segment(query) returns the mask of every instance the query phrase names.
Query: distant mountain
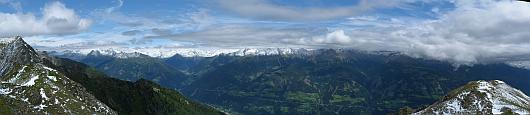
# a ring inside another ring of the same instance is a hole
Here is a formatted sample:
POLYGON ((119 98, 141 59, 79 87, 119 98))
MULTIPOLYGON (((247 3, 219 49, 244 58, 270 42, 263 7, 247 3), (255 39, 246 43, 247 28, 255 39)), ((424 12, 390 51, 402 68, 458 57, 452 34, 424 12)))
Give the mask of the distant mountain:
POLYGON ((151 57, 140 53, 132 53, 116 52, 111 50, 103 51, 96 50, 90 52, 90 53, 81 57, 68 57, 71 56, 80 56, 73 53, 64 53, 63 55, 59 55, 59 57, 74 59, 77 61, 82 62, 103 72, 112 77, 124 80, 131 81, 135 81, 141 79, 147 79, 161 84, 173 88, 182 86, 182 82, 186 80, 187 75, 180 71, 165 63, 165 61, 158 58, 151 57))
POLYGON ((314 49, 294 48, 230 48, 226 49, 220 48, 221 49, 211 48, 166 48, 168 49, 160 48, 156 49, 150 48, 137 48, 133 49, 129 48, 119 48, 117 49, 92 49, 70 50, 51 50, 51 55, 64 56, 85 56, 91 53, 98 52, 102 55, 110 56, 119 58, 123 58, 129 56, 133 56, 137 54, 144 54, 151 57, 160 58, 167 58, 171 57, 175 55, 179 55, 185 57, 212 57, 220 55, 244 56, 253 55, 281 55, 303 53, 314 49))
POLYGON ((510 86, 504 82, 497 80, 491 81, 473 81, 461 87, 452 91, 444 97, 439 101, 418 112, 414 113, 414 115, 418 115, 447 114, 507 114, 511 115, 516 114, 524 115, 526 114, 530 114, 530 98, 522 92, 510 86))
POLYGON ((1 72, 0 77, 0 114, 165 114, 224 114, 212 108, 189 100, 176 91, 161 87, 147 80, 137 80, 135 83, 111 78, 86 65, 70 60, 49 56, 45 53, 38 53, 30 46, 23 41, 21 37, 14 38, 0 38, 0 68, 1 72))
POLYGON ((183 49, 178 51, 178 53, 171 57, 167 58, 158 58, 149 56, 138 52, 126 53, 124 51, 116 50, 93 50, 86 54, 81 53, 68 50, 62 52, 52 51, 50 54, 60 57, 72 59, 86 64, 96 68, 99 70, 104 72, 112 77, 124 80, 133 81, 140 79, 147 79, 159 83, 164 86, 167 86, 171 88, 180 88, 190 83, 195 77, 195 72, 202 71, 208 62, 203 61, 203 59, 219 55, 240 57, 243 56, 271 55, 282 55, 303 54, 310 53, 311 50, 303 49, 274 48, 258 49, 248 49, 224 49, 220 50, 206 49, 197 49, 193 50, 183 49), (195 52, 191 54, 188 52, 195 52))

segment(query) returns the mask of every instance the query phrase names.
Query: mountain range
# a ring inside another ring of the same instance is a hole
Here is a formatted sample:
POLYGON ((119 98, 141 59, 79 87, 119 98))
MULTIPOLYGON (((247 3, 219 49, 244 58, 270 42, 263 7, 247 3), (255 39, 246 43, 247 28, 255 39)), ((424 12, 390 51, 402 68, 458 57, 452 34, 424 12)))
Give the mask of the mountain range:
MULTIPOLYGON (((501 80, 511 85, 525 93, 530 93, 530 76, 530 70, 503 63, 490 63, 456 66, 452 63, 436 60, 411 57, 398 52, 388 51, 369 52, 346 49, 299 49, 281 53, 272 54, 264 53, 245 53, 241 56, 236 53, 229 53, 212 56, 185 56, 178 54, 168 58, 153 57, 146 55, 140 55, 136 57, 121 58, 114 55, 96 55, 99 54, 117 54, 115 53, 103 53, 96 51, 87 54, 67 53, 55 53, 56 56, 73 59, 89 65, 108 74, 112 77, 132 81, 143 78, 160 84, 168 88, 179 90, 189 97, 200 102, 206 103, 233 114, 384 114, 396 112, 405 107, 416 108, 423 108, 441 99, 452 90, 464 85, 471 81, 484 80, 501 80), (149 69, 154 67, 158 68, 154 71, 149 69), (115 71, 124 71, 120 73, 115 71)), ((273 51, 269 50, 253 49, 253 51, 273 51)))
POLYGON ((153 82, 141 79, 131 82, 111 78, 93 68, 81 63, 66 59, 50 56, 45 52, 37 52, 20 37, 13 38, 0 38, 0 75, 0 114, 225 114, 217 110, 208 106, 189 100, 178 92, 173 90, 161 87, 153 82))
POLYGON ((175 55, 180 55, 184 57, 212 57, 220 55, 231 55, 235 56, 256 55, 282 55, 300 53, 305 53, 316 49, 294 48, 218 48, 220 49, 212 48, 170 48, 166 49, 160 48, 161 49, 139 48, 117 48, 113 49, 93 49, 71 50, 50 50, 50 53, 54 55, 89 55, 96 52, 102 55, 117 57, 117 58, 134 57, 139 56, 136 54, 143 54, 151 57, 162 58, 167 58, 171 57, 175 55))

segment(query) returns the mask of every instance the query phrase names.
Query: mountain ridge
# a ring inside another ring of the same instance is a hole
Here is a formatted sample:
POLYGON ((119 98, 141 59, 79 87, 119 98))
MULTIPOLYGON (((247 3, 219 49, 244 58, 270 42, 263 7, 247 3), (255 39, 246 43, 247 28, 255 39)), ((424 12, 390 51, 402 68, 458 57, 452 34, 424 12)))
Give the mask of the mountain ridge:
POLYGON ((45 52, 37 52, 20 37, 16 36, 15 39, 0 39, 0 47, 2 54, 1 61, 8 66, 2 65, 4 73, 0 78, 0 114, 225 114, 208 106, 189 100, 178 92, 170 89, 164 88, 149 81, 143 80, 139 80, 136 82, 129 82, 111 78, 96 70, 83 64, 67 59, 59 58, 49 55, 45 52))
POLYGON ((2 108, 4 113, 19 114, 39 113, 40 114, 116 114, 116 112, 109 108, 109 107, 93 97, 86 89, 76 82, 71 80, 63 74, 54 69, 47 66, 43 63, 44 58, 41 58, 41 56, 19 36, 12 38, 2 38, 1 42, 0 42, 2 57, 0 57, 2 64, 2 73, 0 79, 0 100, 4 104, 9 105, 2 108))

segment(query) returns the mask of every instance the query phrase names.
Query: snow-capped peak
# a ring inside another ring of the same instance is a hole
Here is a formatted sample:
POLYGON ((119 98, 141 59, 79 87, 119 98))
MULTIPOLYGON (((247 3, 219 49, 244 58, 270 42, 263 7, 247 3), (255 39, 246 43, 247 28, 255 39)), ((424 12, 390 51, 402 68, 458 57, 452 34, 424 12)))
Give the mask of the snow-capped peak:
POLYGON ((185 57, 211 57, 224 54, 228 55, 237 56, 258 55, 278 55, 295 54, 308 51, 312 49, 296 48, 248 48, 232 49, 228 49, 218 48, 220 49, 212 48, 184 48, 182 49, 173 49, 172 52, 174 52, 173 55, 177 54, 182 56, 185 57))
POLYGON ((313 49, 295 48, 270 48, 254 49, 248 48, 246 49, 241 49, 235 52, 229 53, 227 54, 231 54, 237 56, 255 55, 280 55, 295 54, 306 53, 313 49))
POLYGON ((93 56, 110 56, 118 58, 131 58, 135 57, 148 56, 137 52, 128 53, 119 51, 111 50, 92 50, 91 52, 86 55, 93 56))
POLYGON ((165 49, 161 48, 160 49, 146 48, 138 48, 134 49, 124 48, 113 48, 111 49, 92 49, 74 50, 70 50, 56 51, 53 55, 77 54, 88 55, 103 55, 116 57, 121 58, 137 57, 142 56, 142 54, 152 57, 164 58, 168 58, 177 54, 184 57, 211 57, 223 54, 236 56, 257 55, 276 55, 297 54, 306 53, 313 49, 295 48, 243 48, 239 49, 225 48, 169 48, 165 49))
POLYGON ((499 80, 494 80, 492 81, 476 81, 470 82, 466 85, 459 88, 451 92, 440 101, 414 114, 420 115, 425 114, 500 114, 508 112, 511 112, 519 114, 530 114, 530 99, 527 95, 520 91, 510 86, 504 82, 499 80))

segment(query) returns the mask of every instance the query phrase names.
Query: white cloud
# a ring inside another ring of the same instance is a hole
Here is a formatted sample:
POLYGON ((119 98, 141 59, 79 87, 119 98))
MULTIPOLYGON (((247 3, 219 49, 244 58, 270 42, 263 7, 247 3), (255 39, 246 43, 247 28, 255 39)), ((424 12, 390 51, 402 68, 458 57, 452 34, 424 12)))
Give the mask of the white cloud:
POLYGON ((326 36, 319 36, 311 37, 313 38, 309 40, 311 41, 307 41, 307 39, 303 38, 298 41, 299 44, 318 43, 316 44, 348 44, 352 42, 352 39, 344 33, 344 30, 337 30, 335 31, 334 31, 325 35, 326 36))
POLYGON ((189 17, 190 18, 184 21, 185 22, 189 23, 189 25, 196 28, 193 29, 197 30, 201 30, 208 26, 212 25, 214 18, 209 15, 208 10, 204 9, 199 9, 198 11, 189 13, 187 17, 189 17))
POLYGON ((345 35, 343 30, 339 30, 335 31, 331 33, 330 33, 326 36, 326 40, 329 42, 344 43, 349 43, 351 42, 351 38, 350 37, 345 35))
POLYGON ((105 11, 107 13, 111 13, 118 9, 122 7, 124 3, 123 0, 117 0, 117 5, 112 7, 107 8, 105 11))
POLYGON ((62 36, 58 36, 52 35, 53 36, 44 35, 25 37, 24 40, 34 47, 43 48, 45 47, 50 48, 72 49, 79 48, 87 48, 110 47, 123 47, 128 45, 130 41, 136 37, 132 36, 127 36, 123 35, 117 30, 108 30, 112 32, 103 33, 89 32, 72 35, 62 36))
POLYGON ((526 55, 530 54, 530 50, 526 50, 530 47, 530 19, 530 3, 514 1, 503 1, 483 0, 479 1, 455 0, 456 9, 442 16, 440 20, 433 21, 408 30, 405 34, 398 34, 409 39, 411 43, 416 49, 411 51, 420 50, 412 53, 416 53, 420 55, 425 55, 429 57, 448 60, 463 63, 474 63, 484 61, 494 61, 501 57, 522 55, 526 55))
POLYGON ((454 10, 441 15, 440 19, 423 21, 418 23, 402 23, 402 21, 398 21, 394 24, 371 17, 355 17, 350 19, 356 21, 347 26, 366 25, 376 25, 369 28, 355 29, 350 28, 345 30, 339 29, 323 35, 317 35, 316 37, 300 38, 297 40, 284 40, 288 43, 301 44, 316 46, 323 45, 327 47, 334 47, 351 48, 370 51, 386 50, 395 51, 399 51, 411 56, 416 57, 450 61, 459 64, 470 64, 496 62, 511 61, 530 60, 530 27, 530 3, 514 1, 504 1, 484 0, 478 1, 462 0, 458 0, 454 3, 456 7, 454 10), (392 26, 377 26, 379 25, 394 25, 392 26))
POLYGON ((42 11, 42 16, 38 17, 31 13, 0 13, 0 36, 25 35, 27 36, 32 35, 55 34, 71 34, 80 32, 86 30, 91 25, 91 20, 81 18, 75 14, 74 10, 65 7, 65 5, 59 2, 53 2, 46 5, 45 6, 42 11))
POLYGON ((440 19, 423 22, 413 25, 409 25, 402 28, 395 28, 391 31, 366 31, 354 30, 350 36, 355 36, 350 47, 366 50, 389 50, 400 51, 412 56, 429 58, 454 62, 460 64, 471 64, 485 62, 510 61, 523 59, 521 58, 511 58, 513 57, 530 55, 530 20, 530 3, 514 1, 505 1, 483 0, 478 1, 462 0, 458 0, 454 3, 456 7, 454 10, 442 15, 440 19))
POLYGON ((281 5, 276 4, 263 0, 218 0, 217 2, 221 7, 239 15, 246 17, 256 18, 261 19, 284 20, 304 21, 323 20, 331 19, 356 15, 369 11, 376 8, 393 7, 397 6, 401 3, 408 0, 360 0, 358 4, 346 7, 324 8, 310 7, 306 8, 281 5))

